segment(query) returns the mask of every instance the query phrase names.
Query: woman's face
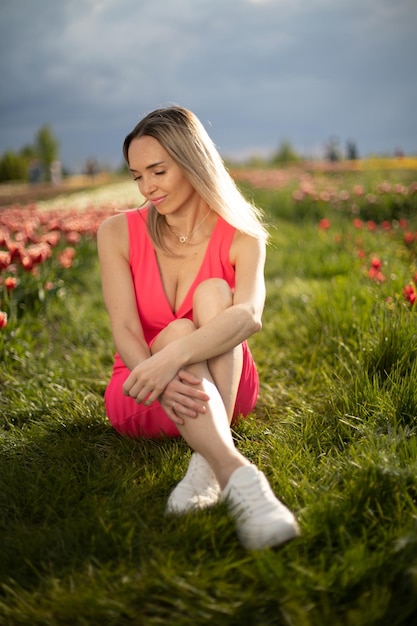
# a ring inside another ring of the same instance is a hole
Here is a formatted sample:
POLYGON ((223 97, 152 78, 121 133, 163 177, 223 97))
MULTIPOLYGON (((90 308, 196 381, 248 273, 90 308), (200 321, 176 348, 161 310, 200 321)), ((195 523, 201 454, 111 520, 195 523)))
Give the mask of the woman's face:
POLYGON ((199 196, 184 174, 182 170, 161 145, 158 140, 150 136, 143 136, 132 140, 128 150, 129 168, 142 196, 152 203, 159 212, 164 215, 171 214, 181 209, 187 209, 199 196))

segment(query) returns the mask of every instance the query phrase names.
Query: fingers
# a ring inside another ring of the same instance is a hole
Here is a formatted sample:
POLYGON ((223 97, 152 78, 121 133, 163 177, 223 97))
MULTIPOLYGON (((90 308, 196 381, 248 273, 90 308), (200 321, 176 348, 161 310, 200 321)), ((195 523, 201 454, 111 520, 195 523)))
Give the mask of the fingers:
POLYGON ((195 417, 199 414, 205 413, 207 409, 207 404, 211 398, 203 391, 193 388, 188 385, 180 384, 165 391, 165 396, 172 399, 174 402, 178 403, 178 407, 181 411, 183 413, 191 417, 195 417))
POLYGON ((151 405, 164 390, 149 384, 136 379, 132 371, 122 386, 124 395, 132 397, 138 404, 142 403, 146 406, 151 405))
POLYGON ((173 415, 172 417, 168 414, 174 422, 178 425, 184 425, 184 419, 179 416, 176 412, 175 408, 177 404, 175 401, 171 408, 171 411, 173 415))
POLYGON ((206 404, 210 399, 209 395, 200 388, 196 387, 203 381, 186 370, 180 370, 173 380, 170 381, 165 389, 157 384, 139 378, 136 373, 132 371, 126 380, 123 385, 123 393, 128 396, 132 397, 138 404, 142 403, 147 407, 157 400, 164 394, 170 406, 175 402, 181 406, 181 413, 194 418, 197 414, 206 412, 206 404))
POLYGON ((135 387, 132 387, 129 391, 123 386, 123 391, 124 395, 128 396, 135 400, 136 404, 144 404, 144 406, 149 406, 157 400, 158 396, 155 390, 151 393, 147 392, 146 388, 141 389, 137 393, 135 387))
POLYGON ((180 370, 178 373, 178 377, 181 381, 186 383, 190 385, 197 385, 201 383, 201 379, 197 377, 191 373, 186 370, 180 370))
POLYGON ((205 407, 194 403, 190 406, 189 399, 179 396, 179 400, 173 401, 161 397, 160 402, 167 412, 170 418, 177 423, 184 424, 186 419, 195 419, 200 415, 205 413, 206 409, 205 407))
POLYGON ((186 381, 190 384, 196 384, 201 383, 201 378, 198 377, 188 370, 186 369, 182 369, 178 371, 178 377, 182 380, 186 381))
POLYGON ((130 386, 126 384, 127 380, 123 386, 123 391, 124 395, 132 397, 137 403, 141 403, 148 404, 148 400, 150 399, 150 394, 147 392, 145 387, 141 388, 138 384, 134 384, 130 386))
POLYGON ((167 381, 166 382, 158 376, 154 376, 150 374, 147 371, 143 372, 143 363, 142 363, 131 371, 123 385, 123 393, 135 399, 137 403, 142 403, 147 406, 148 406, 158 399, 159 395, 162 394, 167 381))
POLYGON ((175 405, 175 411, 177 415, 179 413, 188 417, 195 418, 200 414, 203 414, 207 411, 205 406, 194 403, 191 405, 184 404, 183 402, 176 402, 175 405))
POLYGON ((200 384, 201 380, 197 378, 190 374, 191 379, 181 376, 182 372, 180 372, 178 376, 179 385, 177 385, 176 390, 183 395, 196 400, 203 403, 208 402, 210 398, 208 394, 204 391, 195 387, 195 385, 200 384), (192 378, 194 382, 189 382, 192 378))
MULTIPOLYGON (((205 413, 207 409, 207 404, 210 399, 209 395, 202 390, 195 387, 181 380, 180 376, 183 372, 182 370, 167 386, 163 393, 158 399, 161 400, 170 407, 176 402, 176 412, 189 417, 197 417, 197 415, 205 413)), ((199 379, 192 375, 188 378, 186 371, 184 377, 201 382, 199 379)))

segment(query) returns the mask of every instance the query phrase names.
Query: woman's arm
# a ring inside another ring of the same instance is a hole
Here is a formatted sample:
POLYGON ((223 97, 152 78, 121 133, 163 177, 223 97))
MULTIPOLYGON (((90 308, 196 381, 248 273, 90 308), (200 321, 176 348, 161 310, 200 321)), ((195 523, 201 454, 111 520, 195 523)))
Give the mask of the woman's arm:
POLYGON ((131 369, 152 355, 144 338, 142 326, 138 315, 134 290, 129 264, 129 252, 127 222, 125 214, 120 214, 106 220, 100 225, 97 236, 98 253, 101 272, 102 287, 105 305, 109 314, 113 339, 117 350, 126 366, 131 369))
MULTIPOLYGON (((129 263, 128 233, 126 216, 122 214, 109 218, 100 225, 97 238, 98 251, 102 281, 102 287, 105 304, 109 314, 113 338, 117 350, 128 369, 132 370, 142 364, 146 370, 151 357, 151 353, 144 337, 142 326, 138 315, 133 283, 129 263)), ((166 392, 168 397, 172 396, 178 404, 182 405, 182 414, 192 417, 205 412, 205 404, 208 399, 207 395, 196 387, 201 381, 190 373, 175 368, 171 366, 168 371, 165 363, 166 392)), ((182 418, 175 417, 174 421, 183 424, 182 418)))
POLYGON ((265 254, 265 244, 261 241, 243 234, 237 233, 231 249, 231 260, 235 266, 235 286, 232 306, 225 310, 195 332, 181 340, 181 351, 183 352, 184 366, 193 363, 213 357, 226 352, 233 348, 260 330, 262 326, 262 316, 265 300, 265 283, 264 276, 265 254))

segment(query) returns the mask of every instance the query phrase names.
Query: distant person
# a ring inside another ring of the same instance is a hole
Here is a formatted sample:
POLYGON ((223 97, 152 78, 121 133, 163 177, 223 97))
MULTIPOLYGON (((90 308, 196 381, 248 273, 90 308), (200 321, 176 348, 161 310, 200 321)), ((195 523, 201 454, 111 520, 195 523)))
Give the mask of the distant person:
POLYGON ((146 116, 126 137, 122 151, 141 195, 146 199, 144 206, 110 217, 99 227, 98 240, 104 298, 109 314, 117 352, 111 379, 105 393, 107 415, 117 432, 134 437, 182 436, 193 451, 186 475, 169 496, 166 513, 180 515, 225 501, 236 521, 238 534, 243 545, 250 550, 279 545, 298 536, 299 528, 293 514, 275 497, 264 474, 235 448, 230 426, 232 421, 253 411, 257 400, 259 385, 258 373, 246 340, 260 329, 265 296, 264 271, 266 232, 256 209, 243 198, 228 174, 218 153, 202 125, 193 113, 180 107, 158 109, 146 116))
POLYGON ((340 156, 339 143, 338 139, 335 137, 331 137, 327 145, 326 150, 326 156, 327 160, 331 163, 335 163, 340 160, 340 156))
POLYGON ((86 165, 85 171, 88 177, 94 180, 98 172, 98 167, 97 162, 93 159, 88 159, 86 165))
POLYGON ((36 185, 36 184, 40 183, 42 175, 42 170, 39 159, 33 159, 30 164, 29 169, 29 180, 30 184, 36 185))
POLYGON ((347 160, 353 161, 358 159, 358 152, 356 144, 354 141, 348 141, 347 144, 346 148, 346 152, 347 160))
POLYGON ((59 160, 55 160, 51 163, 50 170, 51 181, 53 185, 57 185, 61 183, 62 177, 62 166, 60 161, 59 160))

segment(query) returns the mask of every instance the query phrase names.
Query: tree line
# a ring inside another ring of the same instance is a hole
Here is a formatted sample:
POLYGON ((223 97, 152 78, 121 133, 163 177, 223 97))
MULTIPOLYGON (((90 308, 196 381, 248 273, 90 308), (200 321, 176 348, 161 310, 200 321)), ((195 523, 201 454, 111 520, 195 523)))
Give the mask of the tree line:
POLYGON ((38 131, 35 136, 33 143, 25 146, 18 152, 14 152, 10 150, 6 151, 0 158, 0 182, 22 181, 35 183, 42 182, 52 182, 56 176, 60 176, 59 147, 59 143, 57 139, 54 135, 49 125, 44 125, 38 131))

